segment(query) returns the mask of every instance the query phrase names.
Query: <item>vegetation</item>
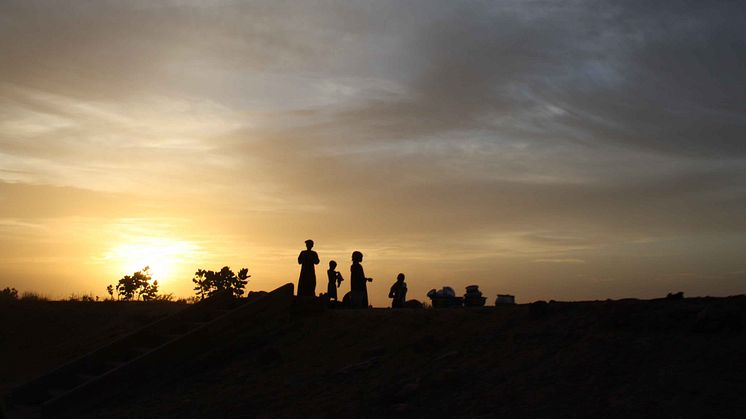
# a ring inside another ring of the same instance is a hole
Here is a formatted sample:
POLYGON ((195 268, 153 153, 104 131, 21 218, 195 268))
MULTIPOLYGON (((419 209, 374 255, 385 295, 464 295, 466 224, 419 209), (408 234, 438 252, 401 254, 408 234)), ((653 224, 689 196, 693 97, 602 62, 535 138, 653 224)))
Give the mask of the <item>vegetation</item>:
POLYGON ((179 298, 175 300, 176 303, 181 304, 193 304, 199 301, 199 298, 195 296, 190 296, 192 297, 183 298, 179 298))
MULTIPOLYGON (((153 280, 149 266, 145 266, 142 270, 124 276, 115 284, 109 284, 106 289, 109 298, 104 300, 167 302, 193 303, 217 294, 227 294, 234 298, 242 297, 249 278, 248 268, 243 268, 236 274, 227 265, 218 271, 198 269, 192 281, 195 283, 195 297, 183 298, 176 300, 173 294, 159 294, 159 285, 157 280, 153 280)), ((19 291, 14 288, 7 287, 0 290, 0 301, 50 301, 47 297, 39 293, 28 291, 19 295, 19 291)), ((81 302, 91 302, 100 301, 99 297, 92 294, 81 294, 73 293, 65 300, 81 302)))
MULTIPOLYGON (((134 299, 145 301, 157 301, 161 300, 170 301, 173 295, 163 296, 158 296, 158 284, 157 280, 151 282, 152 277, 149 271, 150 267, 146 266, 145 268, 130 275, 126 275, 119 280, 115 288, 119 299, 125 301, 130 301, 134 299)), ((107 291, 113 299, 112 285, 108 285, 107 291)))
POLYGON ((172 292, 168 294, 157 294, 148 299, 147 301, 168 302, 174 301, 174 297, 172 292))
POLYGON ((1 290, 0 291, 0 301, 18 300, 18 292, 15 288, 11 288, 7 287, 5 289, 1 290))
POLYGON ((228 293, 235 298, 240 298, 244 293, 244 289, 250 276, 247 268, 241 269, 237 276, 228 266, 224 266, 221 270, 217 272, 209 270, 198 269, 192 281, 196 284, 194 290, 199 300, 221 293, 228 293))
POLYGON ((27 292, 23 292, 20 298, 23 301, 48 301, 49 299, 45 296, 35 292, 25 291, 27 292))
POLYGON ((99 300, 99 296, 94 296, 91 294, 80 294, 72 293, 68 299, 68 301, 92 302, 95 302, 99 300))

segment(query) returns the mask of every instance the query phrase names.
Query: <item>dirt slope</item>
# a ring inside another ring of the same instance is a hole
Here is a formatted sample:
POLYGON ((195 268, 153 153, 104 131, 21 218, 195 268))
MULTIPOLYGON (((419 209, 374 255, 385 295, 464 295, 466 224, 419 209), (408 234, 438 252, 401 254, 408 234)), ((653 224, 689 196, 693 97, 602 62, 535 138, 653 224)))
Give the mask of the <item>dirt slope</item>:
POLYGON ((0 394, 4 394, 10 388, 36 377, 44 372, 138 328, 156 319, 183 309, 184 304, 168 303, 77 302, 72 301, 17 301, 0 303, 0 376, 0 394))
POLYGON ((242 332, 207 343, 203 356, 186 364, 165 366, 159 379, 146 382, 128 382, 110 391, 112 397, 81 406, 88 417, 388 417, 658 417, 743 417, 746 407, 746 336, 743 327, 746 297, 722 299, 689 299, 681 301, 628 301, 548 304, 478 309, 325 311, 300 310, 246 325, 242 332))

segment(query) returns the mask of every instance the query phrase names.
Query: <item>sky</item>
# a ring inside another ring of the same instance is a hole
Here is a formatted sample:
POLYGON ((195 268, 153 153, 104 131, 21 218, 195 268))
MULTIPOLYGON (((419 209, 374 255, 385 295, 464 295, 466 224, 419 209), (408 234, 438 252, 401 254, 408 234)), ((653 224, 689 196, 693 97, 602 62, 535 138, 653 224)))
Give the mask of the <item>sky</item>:
POLYGON ((388 306, 387 292, 399 272, 406 273, 410 298, 425 300, 428 289, 450 285, 461 295, 466 285, 478 284, 491 304, 496 294, 514 294, 517 301, 660 297, 679 289, 689 295, 726 295, 746 293, 746 6, 737 1, 388 1, 230 1, 226 0, 66 1, 1 0, 0 11, 0 284, 61 299, 74 293, 106 296, 105 286, 149 264, 163 292, 191 296, 195 270, 249 267, 249 290, 269 290, 298 278, 297 254, 313 238, 320 257, 317 292, 325 291, 327 262, 333 258, 348 280, 351 251, 362 250, 372 304, 388 306))

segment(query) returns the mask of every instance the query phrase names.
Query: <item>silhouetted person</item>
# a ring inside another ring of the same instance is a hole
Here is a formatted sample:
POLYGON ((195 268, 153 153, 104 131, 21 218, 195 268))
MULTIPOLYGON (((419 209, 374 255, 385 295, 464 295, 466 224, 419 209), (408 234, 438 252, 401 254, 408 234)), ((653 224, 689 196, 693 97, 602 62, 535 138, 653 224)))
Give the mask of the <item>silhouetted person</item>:
POLYGON ((369 305, 367 291, 367 282, 372 282, 372 278, 366 278, 361 263, 363 259, 363 254, 358 251, 353 251, 352 256, 351 274, 350 281, 351 285, 350 300, 350 305, 355 308, 367 308, 369 305))
POLYGON ((328 278, 328 286, 327 293, 330 299, 338 301, 337 290, 341 283, 344 279, 340 272, 335 271, 337 264, 334 260, 329 262, 329 268, 327 272, 328 278))
POLYGON ((407 286, 405 282, 404 283, 405 277, 404 273, 399 273, 397 277, 397 281, 393 284, 390 290, 388 297, 393 299, 392 302, 392 308, 401 308, 405 307, 406 298, 407 290, 407 286))
POLYGON ((298 262, 301 266, 301 270, 299 279, 297 296, 315 296, 316 279, 315 272, 315 265, 319 263, 319 258, 317 253, 311 250, 314 244, 313 240, 306 240, 305 243, 308 250, 301 251, 298 258, 298 262))

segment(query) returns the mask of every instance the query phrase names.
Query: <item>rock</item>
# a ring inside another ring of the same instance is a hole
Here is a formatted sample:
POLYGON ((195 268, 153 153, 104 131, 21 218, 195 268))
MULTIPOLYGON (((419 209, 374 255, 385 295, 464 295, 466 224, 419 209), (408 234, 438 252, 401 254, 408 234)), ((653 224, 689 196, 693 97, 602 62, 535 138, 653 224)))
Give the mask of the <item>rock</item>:
POLYGON ((545 316, 549 311, 549 305, 546 301, 540 300, 531 303, 529 308, 529 312, 532 317, 538 317, 545 316))
POLYGON ((405 301, 404 308, 419 309, 423 308, 424 307, 423 303, 415 299, 411 300, 405 301))
POLYGON ((501 305, 514 305, 515 303, 515 296, 506 294, 498 294, 495 303, 496 306, 501 305))
POLYGON ((268 294, 266 291, 249 291, 247 298, 258 298, 264 296, 268 294))
POLYGON ((666 297, 667 300, 683 300, 684 298, 684 293, 680 291, 681 292, 673 293, 668 293, 666 297))

